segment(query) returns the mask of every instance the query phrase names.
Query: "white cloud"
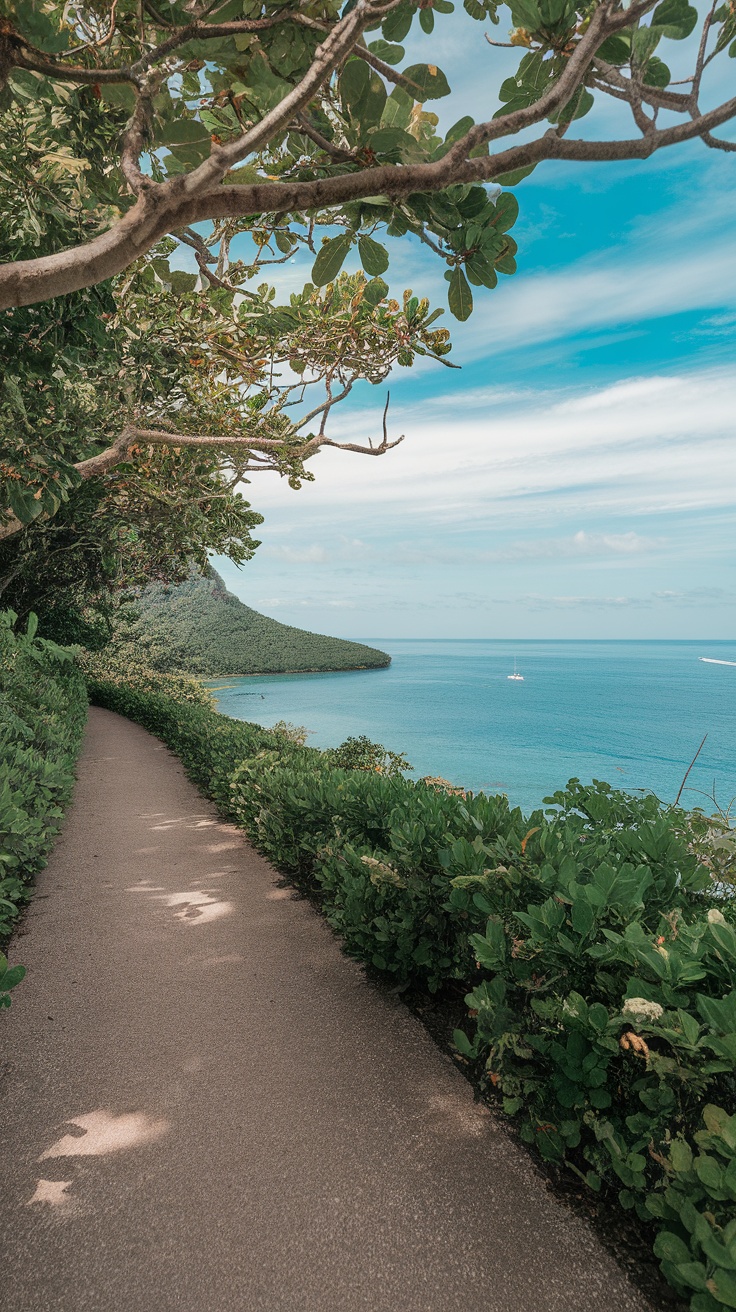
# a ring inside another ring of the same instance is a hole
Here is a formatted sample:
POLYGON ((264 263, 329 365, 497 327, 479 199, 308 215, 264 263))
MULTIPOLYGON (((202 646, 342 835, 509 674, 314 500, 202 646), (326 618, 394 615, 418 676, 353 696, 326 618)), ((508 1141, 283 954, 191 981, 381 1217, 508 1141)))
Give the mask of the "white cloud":
POLYGON ((325 563, 330 559, 329 554, 325 548, 318 545, 314 545, 304 548, 284 546, 273 546, 267 543, 262 549, 264 554, 291 564, 308 565, 325 563))
POLYGON ((670 590, 656 591, 642 596, 618 595, 546 595, 538 593, 528 593, 516 598, 496 599, 499 604, 527 605, 531 609, 609 609, 642 608, 649 610, 660 605, 675 606, 679 608, 694 608, 710 606, 714 603, 732 603, 736 598, 723 589, 703 587, 680 591, 670 590))
POLYGON ((714 241, 696 253, 691 246, 686 255, 676 246, 656 252, 645 248, 641 259, 632 259, 630 252, 616 251, 613 258, 590 257, 560 272, 523 274, 501 284, 491 296, 479 298, 470 331, 460 334, 453 328, 453 336, 462 347, 462 358, 493 356, 516 346, 522 347, 612 325, 624 325, 694 309, 718 309, 733 303, 736 284, 736 250, 730 238, 714 241))
MULTIPOLYGON (((603 515, 627 519, 677 510, 716 510, 734 506, 736 486, 736 378, 731 367, 636 379, 578 394, 544 392, 496 407, 490 413, 464 412, 461 393, 421 402, 400 414, 407 441, 378 461, 324 450, 312 465, 317 479, 295 496, 274 480, 260 485, 259 505, 276 524, 283 509, 292 527, 308 523, 310 536, 334 527, 343 532, 385 529, 393 541, 405 531, 414 537, 422 520, 428 532, 475 524, 501 530, 523 513, 527 529, 558 523, 562 513, 584 522, 603 515)), ((636 552, 643 544, 625 534, 584 539, 569 550, 636 552)), ((363 437, 374 416, 355 412, 349 417, 351 438, 363 437)))
POLYGON ((632 531, 615 534, 588 533, 582 529, 570 536, 546 539, 524 540, 509 544, 507 548, 491 552, 480 553, 480 558, 489 561, 518 561, 544 558, 549 559, 607 555, 627 557, 647 553, 666 545, 667 539, 662 537, 647 537, 632 531))
POLYGON ((261 597, 253 604, 257 607, 263 607, 267 610, 298 607, 308 609, 327 607, 337 609, 347 609, 351 610, 356 608, 355 600, 344 598, 336 598, 332 596, 316 596, 298 597, 293 596, 281 597, 261 597))

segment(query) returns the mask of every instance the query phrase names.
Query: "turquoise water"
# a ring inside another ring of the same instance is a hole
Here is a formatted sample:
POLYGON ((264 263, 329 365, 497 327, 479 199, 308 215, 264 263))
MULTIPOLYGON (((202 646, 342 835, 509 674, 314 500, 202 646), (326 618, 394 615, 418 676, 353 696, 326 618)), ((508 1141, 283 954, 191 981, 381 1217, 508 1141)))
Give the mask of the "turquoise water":
MULTIPOLYGON (((348 736, 362 734, 408 756, 418 775, 438 775, 476 791, 506 792, 512 802, 529 810, 572 776, 601 779, 628 790, 649 789, 665 800, 674 800, 685 771, 705 733, 709 737, 687 784, 710 794, 714 785, 721 804, 736 796, 736 667, 703 664, 699 655, 736 661, 736 642, 648 642, 371 640, 393 656, 387 670, 319 674, 266 676, 210 681, 213 686, 231 685, 217 694, 219 709, 228 715, 268 726, 283 718, 310 730, 309 744, 319 747, 336 746, 348 736), (515 657, 525 682, 508 681, 515 657)), ((706 799, 690 790, 682 798, 693 806, 706 799)))

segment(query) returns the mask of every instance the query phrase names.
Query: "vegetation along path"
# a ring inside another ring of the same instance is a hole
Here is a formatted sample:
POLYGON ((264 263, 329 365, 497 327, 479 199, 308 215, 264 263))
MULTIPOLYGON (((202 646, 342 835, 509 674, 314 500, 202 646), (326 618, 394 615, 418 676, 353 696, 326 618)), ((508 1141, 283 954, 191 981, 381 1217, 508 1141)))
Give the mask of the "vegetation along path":
POLYGON ((470 1087, 401 1004, 372 989, 307 902, 283 887, 277 875, 196 791, 166 748, 139 727, 105 710, 92 709, 73 807, 14 950, 29 970, 6 1019, 0 1142, 3 1294, 7 1305, 28 1312, 149 1312, 257 1312, 644 1312, 646 1305, 582 1221, 548 1194, 529 1160, 473 1097, 470 1087))

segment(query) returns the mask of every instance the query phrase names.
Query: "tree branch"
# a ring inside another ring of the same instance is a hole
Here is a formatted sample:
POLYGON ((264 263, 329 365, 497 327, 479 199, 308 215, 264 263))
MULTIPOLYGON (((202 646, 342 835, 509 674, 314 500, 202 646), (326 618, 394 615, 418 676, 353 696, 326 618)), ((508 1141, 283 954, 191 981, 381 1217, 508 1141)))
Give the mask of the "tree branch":
POLYGON ((183 185, 186 192, 191 195, 221 182, 227 172, 249 155, 265 145, 308 105, 315 93, 350 51, 365 28, 395 8, 400 0, 390 0, 384 5, 368 0, 359 0, 354 9, 337 23, 321 45, 317 47, 311 66, 299 83, 255 126, 234 140, 215 147, 209 158, 184 178, 183 185))
MULTIPOLYGON (((736 97, 705 113, 660 130, 651 124, 642 139, 609 141, 570 139, 552 131, 492 154, 468 158, 475 146, 518 132, 562 108, 582 83, 600 42, 608 35, 649 10, 656 0, 644 0, 637 6, 611 15, 605 5, 597 11, 586 34, 578 43, 558 83, 531 106, 474 127, 442 157, 431 163, 378 165, 308 181, 271 181, 229 186, 224 171, 299 115, 314 91, 354 43, 360 29, 383 11, 363 5, 335 27, 306 78, 260 124, 228 145, 217 147, 210 159, 192 173, 140 188, 137 201, 116 225, 88 243, 63 252, 0 266, 0 309, 32 303, 89 286, 120 273, 166 235, 199 222, 269 214, 315 212, 379 194, 397 200, 412 193, 439 191, 454 183, 487 182, 507 172, 551 158, 571 162, 593 162, 647 158, 657 150, 701 136, 711 148, 730 149, 711 134, 736 114, 736 97)), ((681 102, 648 87, 642 94, 666 108, 684 108, 681 102)), ((609 65, 601 68, 608 77, 609 65)))
POLYGON ((354 154, 336 146, 313 126, 305 114, 300 112, 296 119, 296 129, 307 136, 336 163, 358 163, 354 154))
POLYGON ((383 415, 383 434, 381 443, 375 446, 370 441, 368 446, 351 443, 343 443, 324 438, 318 445, 324 445, 357 453, 376 456, 381 455, 400 444, 405 439, 403 434, 393 441, 388 441, 387 426, 387 418, 390 400, 390 393, 388 393, 383 415))
MULTIPOLYGON (((305 17, 297 11, 283 10, 274 16, 213 24, 196 21, 172 31, 172 35, 134 62, 116 67, 90 67, 68 64, 36 48, 8 23, 0 34, 8 50, 10 65, 37 72, 57 80, 88 85, 126 83, 138 84, 142 75, 186 43, 193 40, 212 40, 266 30, 292 20, 304 25, 305 17)), ((103 40, 69 52, 76 54, 104 45, 112 38, 115 24, 103 40)), ((168 26, 161 19, 155 19, 163 26, 168 26)))
POLYGON ((135 109, 123 135, 121 154, 121 169, 132 195, 138 195, 144 189, 154 185, 151 178, 144 174, 140 166, 140 158, 145 146, 152 114, 151 98, 150 93, 139 91, 137 97, 135 109))

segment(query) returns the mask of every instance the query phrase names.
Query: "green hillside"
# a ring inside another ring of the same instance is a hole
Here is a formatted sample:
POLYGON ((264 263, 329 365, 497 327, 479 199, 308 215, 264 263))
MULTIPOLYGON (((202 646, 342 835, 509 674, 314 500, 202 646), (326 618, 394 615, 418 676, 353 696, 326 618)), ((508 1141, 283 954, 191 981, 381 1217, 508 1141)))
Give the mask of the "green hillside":
POLYGON ((388 666, 390 655, 362 644, 312 633, 274 621, 247 606, 227 590, 220 576, 212 569, 206 576, 198 574, 180 586, 150 585, 135 602, 132 612, 138 616, 124 634, 135 642, 138 652, 160 671, 179 669, 205 676, 308 671, 334 671, 388 666))

